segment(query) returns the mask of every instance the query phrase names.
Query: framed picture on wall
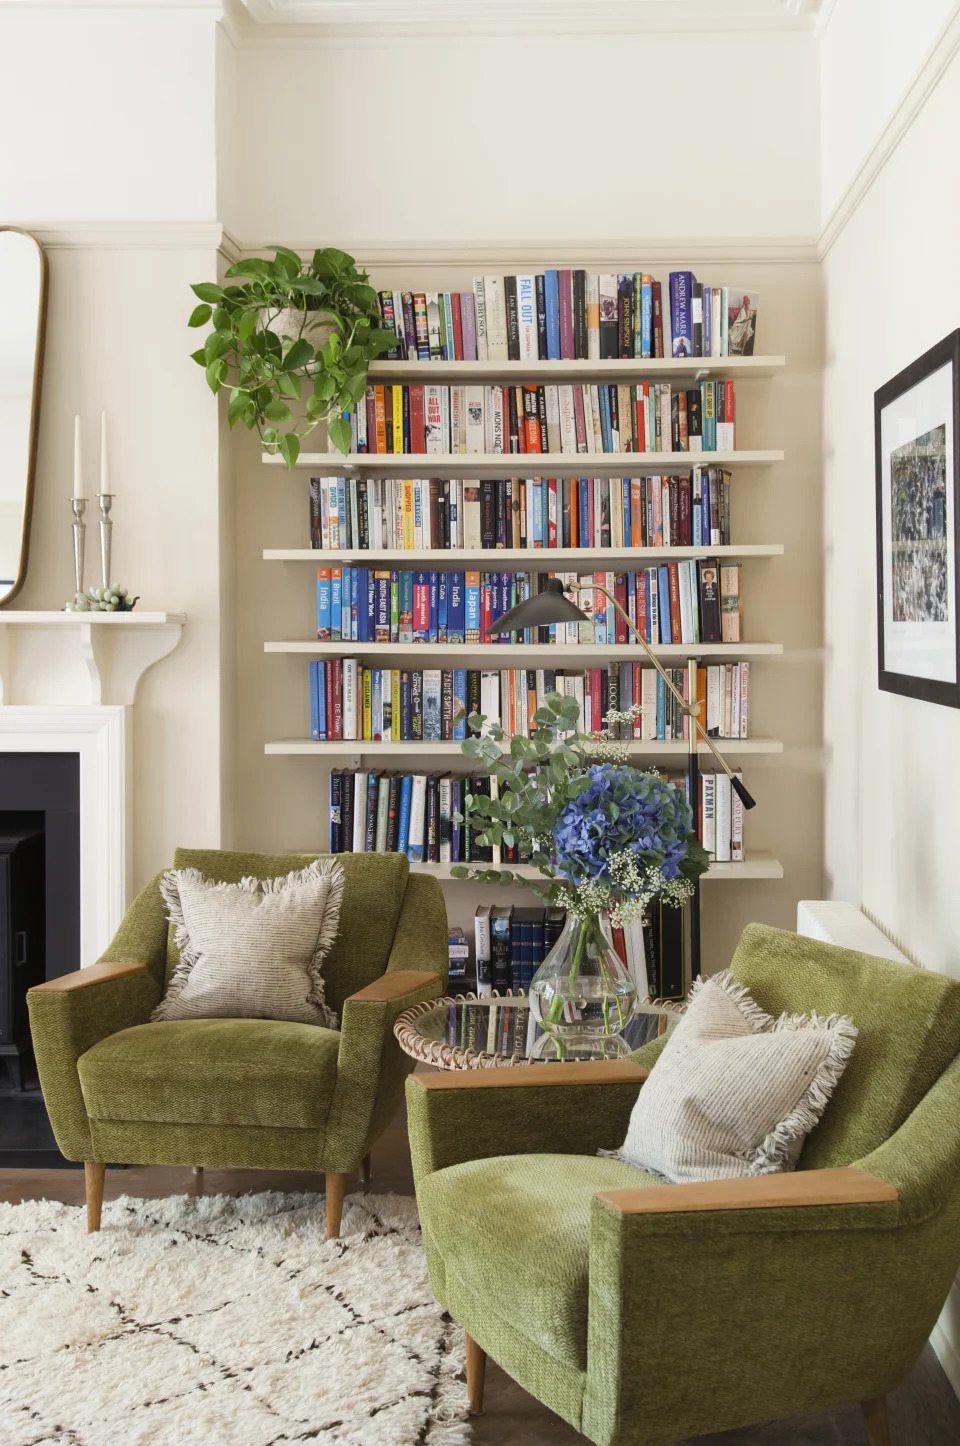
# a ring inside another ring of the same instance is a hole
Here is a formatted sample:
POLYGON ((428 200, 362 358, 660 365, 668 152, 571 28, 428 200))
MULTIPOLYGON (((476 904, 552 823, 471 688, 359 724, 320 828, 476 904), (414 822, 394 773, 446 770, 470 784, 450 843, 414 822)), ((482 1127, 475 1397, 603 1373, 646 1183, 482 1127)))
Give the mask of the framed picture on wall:
POLYGON ((878 593, 878 681, 880 689, 952 707, 960 707, 960 609, 958 605, 958 567, 960 447, 960 330, 954 331, 875 393, 875 437, 878 593))

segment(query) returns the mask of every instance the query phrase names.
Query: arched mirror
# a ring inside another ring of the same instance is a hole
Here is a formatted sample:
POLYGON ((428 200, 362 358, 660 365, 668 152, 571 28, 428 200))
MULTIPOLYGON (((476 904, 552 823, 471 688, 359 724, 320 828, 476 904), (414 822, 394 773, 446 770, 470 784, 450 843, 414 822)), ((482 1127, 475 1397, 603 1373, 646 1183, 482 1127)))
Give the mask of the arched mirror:
POLYGON ((13 227, 0 227, 0 605, 11 600, 22 587, 26 572, 36 457, 47 300, 47 260, 39 243, 29 234, 13 227))

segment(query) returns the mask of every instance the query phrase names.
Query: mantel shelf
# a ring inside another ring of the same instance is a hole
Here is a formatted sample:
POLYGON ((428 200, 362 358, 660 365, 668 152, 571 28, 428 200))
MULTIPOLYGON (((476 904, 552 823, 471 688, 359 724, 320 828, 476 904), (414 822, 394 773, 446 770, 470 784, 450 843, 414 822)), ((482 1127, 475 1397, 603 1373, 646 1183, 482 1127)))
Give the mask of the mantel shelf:
MULTIPOLYGON (((615 477, 660 474, 674 475, 704 466, 733 467, 767 467, 785 460, 783 450, 738 450, 703 452, 537 453, 370 453, 302 452, 295 467, 310 468, 318 475, 347 476, 387 476, 419 479, 431 477, 484 478, 525 477, 615 477)), ((282 455, 263 453, 262 460, 265 465, 287 467, 282 455)))
POLYGON ((710 547, 676 546, 622 548, 412 549, 282 549, 263 549, 263 561, 307 562, 319 567, 340 564, 365 566, 379 561, 395 567, 406 565, 417 570, 431 569, 443 571, 477 570, 538 564, 537 570, 593 570, 588 564, 602 563, 608 571, 629 570, 632 565, 676 560, 718 558, 769 558, 783 556, 785 548, 783 543, 735 544, 710 547))
MULTIPOLYGON (((378 659, 386 666, 417 667, 421 662, 437 666, 444 660, 452 667, 472 666, 490 669, 500 669, 523 665, 523 659, 536 659, 541 666, 562 666, 643 659, 643 650, 636 644, 611 645, 509 644, 406 644, 346 642, 321 642, 314 640, 265 641, 263 651, 319 657, 352 657, 378 659)), ((653 646, 654 654, 663 659, 711 658, 735 660, 783 655, 783 644, 774 642, 737 643, 661 644, 653 646)))
POLYGON ((55 698, 48 698, 49 688, 43 688, 43 701, 93 705, 132 705, 142 674, 174 650, 179 642, 186 619, 183 613, 155 612, 78 612, 0 609, 0 703, 5 705, 36 700, 38 674, 47 673, 63 673, 62 686, 55 689, 55 698), (58 641, 43 641, 43 633, 52 634, 58 641))
MULTIPOLYGON (((306 738, 289 738, 267 742, 264 746, 265 755, 307 756, 323 759, 370 759, 395 757, 431 759, 436 756, 457 758, 472 768, 476 765, 464 756, 459 742, 398 741, 386 743, 367 740, 317 740, 306 738)), ((780 739, 757 737, 746 739, 715 738, 718 749, 724 754, 782 754, 785 746, 780 739)), ((684 740, 630 741, 627 745, 630 756, 641 757, 688 757, 688 743, 684 740)), ((699 752, 706 757, 712 756, 707 745, 701 742, 699 752)))
POLYGON ((770 377, 786 366, 785 356, 595 359, 518 361, 430 361, 418 360, 394 361, 383 359, 371 363, 368 372, 371 381, 492 384, 592 382, 602 381, 620 383, 664 379, 697 381, 710 377, 748 379, 770 377))

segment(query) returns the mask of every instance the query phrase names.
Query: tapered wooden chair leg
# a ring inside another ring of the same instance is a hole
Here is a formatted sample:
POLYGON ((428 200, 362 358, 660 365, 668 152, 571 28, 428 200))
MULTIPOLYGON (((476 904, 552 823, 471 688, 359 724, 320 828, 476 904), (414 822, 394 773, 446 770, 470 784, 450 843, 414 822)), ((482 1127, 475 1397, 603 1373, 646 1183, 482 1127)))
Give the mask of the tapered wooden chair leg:
POLYGON ((371 1156, 369 1152, 362 1159, 360 1173, 361 1182, 365 1184, 370 1182, 371 1174, 371 1156))
POLYGON ((890 1446, 890 1440, 886 1397, 881 1397, 862 1402, 862 1410, 866 1425, 868 1440, 871 1446, 890 1446))
POLYGON ((326 1236, 327 1240, 339 1238, 345 1187, 346 1175, 342 1173, 327 1172, 325 1176, 326 1204, 326 1236))
POLYGON ((472 1338, 469 1334, 465 1332, 466 1362, 466 1373, 469 1411, 474 1414, 481 1414, 482 1408, 485 1376, 486 1354, 472 1338))
POLYGON ((94 1233, 100 1230, 105 1174, 105 1164, 93 1162, 84 1162, 87 1221, 87 1233, 94 1233))

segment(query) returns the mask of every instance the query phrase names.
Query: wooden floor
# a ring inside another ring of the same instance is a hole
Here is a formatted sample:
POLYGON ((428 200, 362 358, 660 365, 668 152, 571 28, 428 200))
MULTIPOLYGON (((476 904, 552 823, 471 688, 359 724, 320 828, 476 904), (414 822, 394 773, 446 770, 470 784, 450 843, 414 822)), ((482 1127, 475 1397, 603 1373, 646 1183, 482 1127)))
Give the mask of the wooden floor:
MULTIPOLYGON (((586 1440, 488 1362, 483 1415, 473 1420, 473 1446, 573 1446, 586 1440)), ((960 1405, 929 1345, 907 1382, 890 1400, 891 1446, 957 1446, 960 1441, 960 1405)), ((322 1177, 304 1173, 211 1170, 196 1178, 188 1168, 132 1167, 107 1171, 105 1201, 123 1194, 149 1198, 193 1191, 243 1193, 263 1189, 322 1190, 322 1177)), ((697 1446, 866 1446, 867 1439, 857 1405, 834 1412, 697 1438, 697 1446)), ((47 1198, 80 1205, 84 1198, 83 1172, 78 1170, 10 1170, 0 1171, 0 1200, 13 1202, 31 1198, 47 1198)), ((399 1118, 379 1143, 373 1155, 372 1191, 414 1194, 404 1120, 399 1118)), ((348 1190, 360 1188, 358 1180, 348 1185, 348 1190)))

